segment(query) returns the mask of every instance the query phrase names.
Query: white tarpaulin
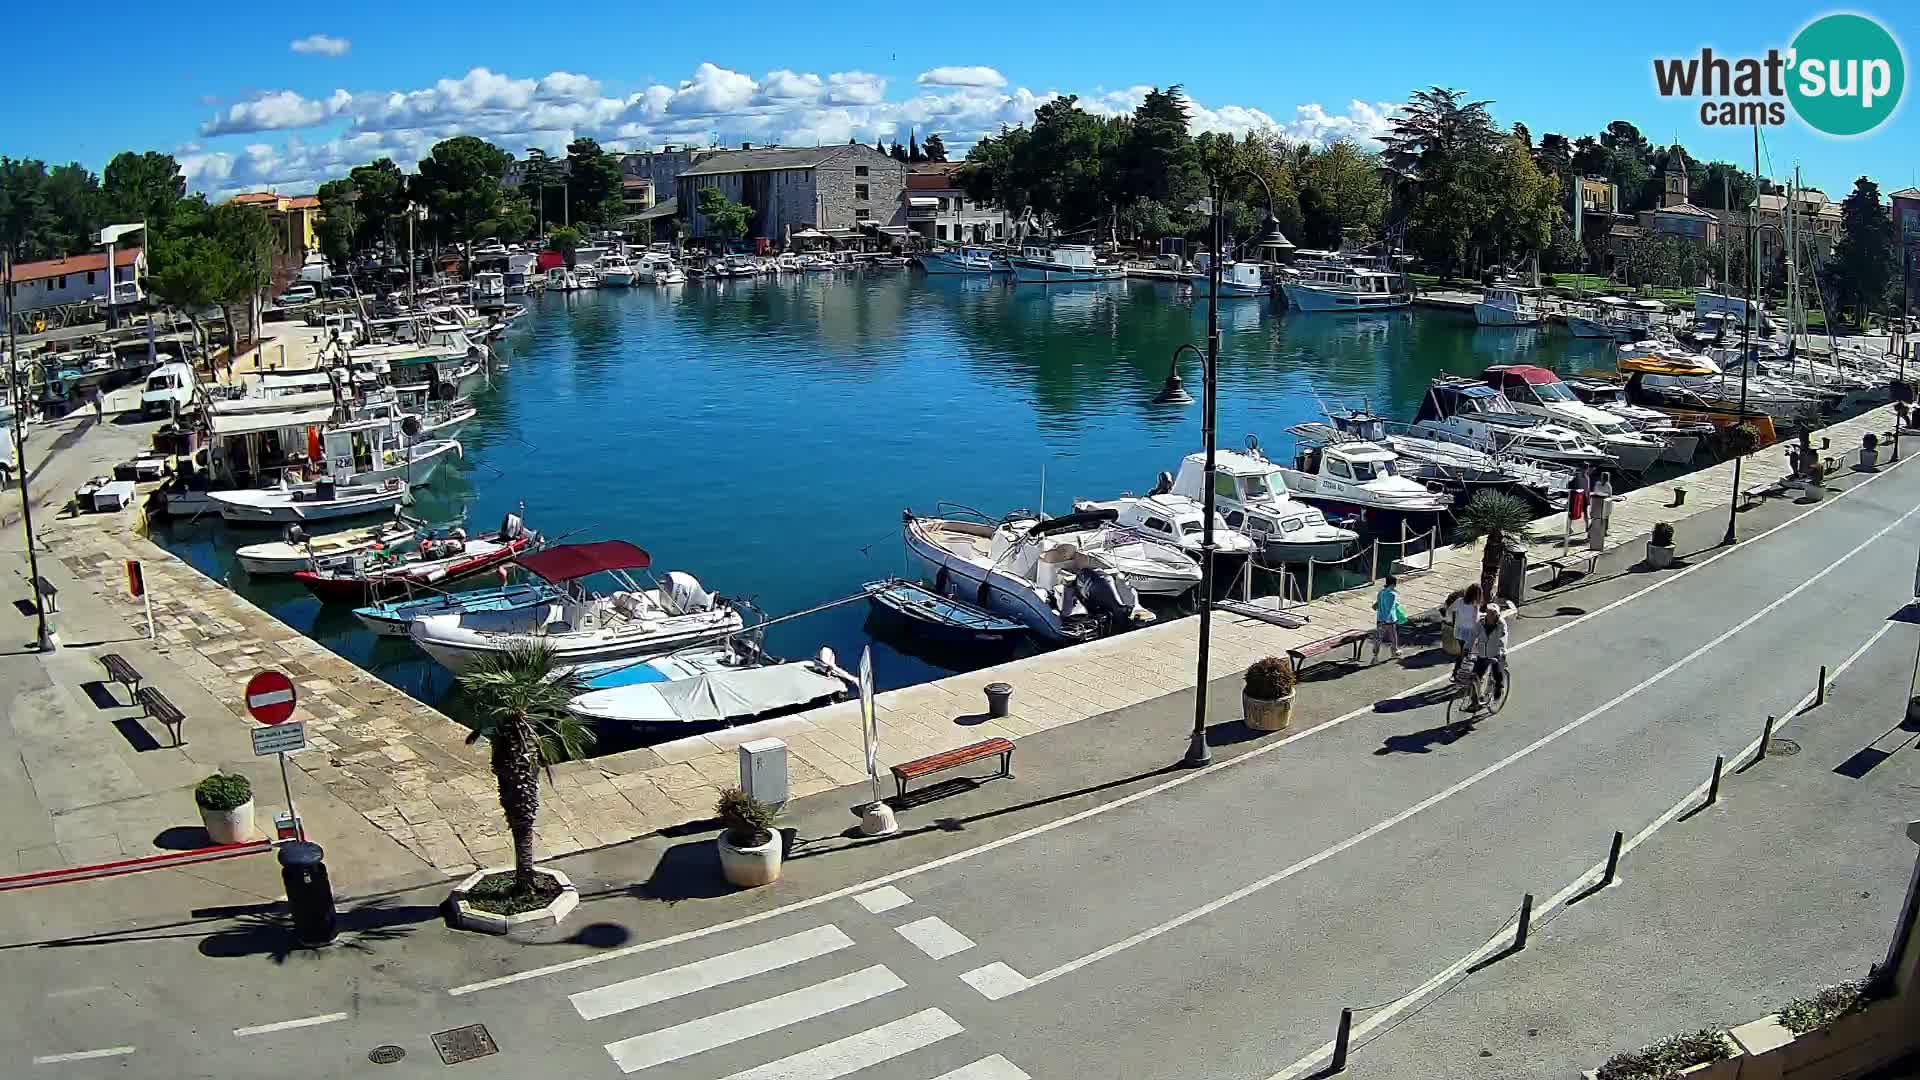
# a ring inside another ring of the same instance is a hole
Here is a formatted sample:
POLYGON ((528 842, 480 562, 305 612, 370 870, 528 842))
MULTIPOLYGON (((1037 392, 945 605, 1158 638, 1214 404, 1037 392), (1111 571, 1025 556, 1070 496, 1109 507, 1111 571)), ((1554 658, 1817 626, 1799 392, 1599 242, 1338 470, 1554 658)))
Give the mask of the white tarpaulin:
POLYGON ((837 695, 845 688, 841 680, 821 674, 803 662, 756 668, 720 671, 667 682, 644 683, 591 691, 571 699, 569 710, 585 718, 632 724, 721 722, 807 704, 837 695))

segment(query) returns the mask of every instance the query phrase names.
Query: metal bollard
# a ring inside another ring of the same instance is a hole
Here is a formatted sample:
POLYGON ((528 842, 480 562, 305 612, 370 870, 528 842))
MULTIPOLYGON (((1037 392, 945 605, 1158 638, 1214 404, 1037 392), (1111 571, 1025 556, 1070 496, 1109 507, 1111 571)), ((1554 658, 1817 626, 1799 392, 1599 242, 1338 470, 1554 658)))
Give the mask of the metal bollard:
POLYGON ((1756 755, 1755 761, 1764 759, 1768 753, 1776 719, 1771 713, 1766 719, 1756 755))
POLYGON ((1345 1070, 1348 1058, 1352 1018, 1352 1009, 1343 1007, 1338 1025, 1332 1058, 1327 1068, 1328 1075, 1345 1070))
POLYGON ((332 942, 337 935, 335 903, 323 857, 323 848, 307 840, 281 844, 278 853, 295 939, 304 946, 320 946, 332 942))
POLYGON ((1613 883, 1616 877, 1618 864, 1623 844, 1623 832, 1616 830, 1613 836, 1605 871, 1599 883, 1599 887, 1604 887, 1613 883))
POLYGON ((1515 952, 1523 950, 1527 944, 1534 898, 1532 893, 1525 893, 1523 897, 1514 943, 1512 947, 1515 952))
POLYGON ((1819 706, 1824 704, 1827 690, 1827 665, 1821 665, 1815 698, 1813 705, 1819 706))
POLYGON ((1716 754, 1708 793, 1704 804, 1710 806, 1717 803, 1724 764, 1724 756, 1716 754))

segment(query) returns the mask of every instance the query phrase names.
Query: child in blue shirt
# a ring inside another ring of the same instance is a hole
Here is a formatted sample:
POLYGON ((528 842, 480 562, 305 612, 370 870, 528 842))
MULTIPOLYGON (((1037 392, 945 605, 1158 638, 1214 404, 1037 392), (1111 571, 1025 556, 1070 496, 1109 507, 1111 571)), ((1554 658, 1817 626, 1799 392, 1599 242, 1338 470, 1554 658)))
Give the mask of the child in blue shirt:
POLYGON ((1389 645, 1391 658, 1399 658, 1399 608, 1396 589, 1397 579, 1390 574, 1385 579, 1382 587, 1376 595, 1376 632, 1373 645, 1373 659, 1377 662, 1380 657, 1380 651, 1383 643, 1389 645))

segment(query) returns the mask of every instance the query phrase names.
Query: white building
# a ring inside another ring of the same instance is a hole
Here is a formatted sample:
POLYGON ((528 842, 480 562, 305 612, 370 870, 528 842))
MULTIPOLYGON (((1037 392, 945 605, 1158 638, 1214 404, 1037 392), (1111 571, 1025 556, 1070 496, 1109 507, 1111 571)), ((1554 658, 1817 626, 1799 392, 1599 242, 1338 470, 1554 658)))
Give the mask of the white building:
MULTIPOLYGON (((27 312, 92 301, 104 302, 108 299, 107 252, 101 251, 51 260, 17 264, 13 270, 18 311, 27 312)), ((145 300, 143 285, 147 267, 143 247, 116 248, 113 253, 116 281, 113 300, 121 307, 145 300)))
POLYGON ((911 167, 904 194, 908 227, 929 241, 974 244, 984 244, 1006 241, 1012 227, 1008 215, 998 207, 972 201, 953 181, 952 174, 962 162, 920 163, 911 167))

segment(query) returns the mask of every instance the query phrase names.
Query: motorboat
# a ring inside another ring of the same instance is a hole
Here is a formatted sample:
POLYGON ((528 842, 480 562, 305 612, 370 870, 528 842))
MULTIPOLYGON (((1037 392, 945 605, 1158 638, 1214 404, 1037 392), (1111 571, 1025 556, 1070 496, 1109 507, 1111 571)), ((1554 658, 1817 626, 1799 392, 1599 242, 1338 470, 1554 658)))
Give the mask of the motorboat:
POLYGON ((1652 333, 1651 315, 1665 307, 1655 301, 1629 301, 1615 296, 1601 296, 1594 299, 1590 307, 1569 311, 1566 323, 1573 336, 1583 338, 1609 339, 1619 342, 1642 340, 1652 333))
POLYGON ((1048 532, 1050 538, 1075 544, 1083 551, 1098 555, 1126 577, 1140 596, 1163 600, 1177 600, 1199 586, 1203 576, 1199 563, 1176 543, 1117 523, 1117 510, 1113 518, 1094 510, 1078 510, 1092 519, 1084 528, 1048 532))
POLYGON ((1362 312, 1406 308, 1411 305, 1412 292, 1404 276, 1393 272, 1362 269, 1343 265, 1318 267, 1282 281, 1282 289, 1290 306, 1309 312, 1362 312))
POLYGON ((549 290, 566 292, 575 291, 583 287, 579 277, 573 270, 563 266, 557 266, 549 269, 545 275, 546 286, 549 290))
POLYGON ((1758 380, 1749 379, 1744 391, 1739 379, 1732 378, 1710 357, 1670 348, 1643 351, 1639 348, 1652 342, 1621 347, 1622 355, 1615 365, 1618 372, 1627 376, 1628 401, 1667 411, 1678 409, 1684 419, 1706 420, 1721 429, 1765 415, 1768 429, 1778 426, 1775 421, 1801 425, 1818 419, 1821 402, 1758 380))
POLYGON ((901 620, 915 637, 934 640, 945 646, 958 648, 1006 645, 1027 636, 1028 627, 1019 621, 936 592, 920 583, 901 578, 888 578, 863 585, 873 611, 901 620))
POLYGON ((1457 442, 1488 453, 1506 454, 1575 467, 1587 465, 1614 467, 1618 459, 1564 425, 1532 415, 1522 415, 1499 390, 1473 379, 1443 375, 1433 380, 1408 431, 1411 435, 1457 442))
POLYGON ((596 270, 599 283, 605 287, 629 287, 636 281, 636 271, 623 255, 615 253, 609 255, 598 264, 596 270))
POLYGON ((907 550, 934 580, 934 591, 958 596, 984 609, 1017 619, 1050 642, 1084 641, 1154 617, 1138 603, 1137 593, 1124 574, 1096 552, 1083 551, 1077 544, 1051 539, 1051 532, 1076 530, 1116 517, 1111 511, 1068 515, 1043 521, 1025 514, 1000 523, 950 518, 920 517, 909 510, 902 513, 907 550))
POLYGON ((955 247, 944 247, 916 255, 915 260, 922 270, 929 274, 989 274, 1010 269, 990 248, 975 246, 955 247))
POLYGON ((799 255, 793 252, 784 252, 774 258, 771 263, 772 269, 778 273, 795 273, 802 272, 805 267, 799 255))
MULTIPOLYGON (((1228 260, 1219 267, 1221 275, 1219 293, 1220 298, 1270 296, 1274 289, 1265 279, 1260 264, 1228 260)), ((1199 296, 1206 297, 1211 289, 1212 281, 1210 270, 1202 269, 1187 276, 1187 282, 1199 296)), ((1205 257, 1201 261, 1205 266, 1205 257)))
POLYGON ((651 556, 630 542, 612 540, 553 546, 517 557, 517 566, 562 590, 557 600, 502 610, 461 611, 413 619, 409 633, 416 645, 444 667, 459 673, 483 656, 499 656, 514 649, 540 645, 550 650, 557 662, 566 665, 664 654, 698 643, 713 643, 741 629, 743 620, 735 605, 707 592, 691 574, 670 572, 650 589, 634 580, 630 573, 651 567, 651 556), (605 573, 621 587, 609 594, 588 590, 581 580, 605 573))
POLYGON ((358 607, 354 610, 355 617, 378 637, 407 638, 413 619, 434 615, 486 610, 498 611, 552 602, 562 595, 558 588, 546 582, 525 582, 480 589, 446 592, 442 591, 387 600, 358 607))
POLYGON ((290 526, 286 539, 240 546, 234 554, 250 577, 285 576, 303 570, 337 566, 357 553, 398 548, 412 541, 417 531, 416 524, 403 518, 391 522, 312 537, 297 526, 290 526))
POLYGON ((476 305, 485 306, 497 306, 505 303, 507 293, 505 275, 497 271, 481 271, 473 275, 473 300, 476 305))
MULTIPOLYGON (((406 433, 406 415, 351 421, 308 432, 308 459, 324 466, 342 485, 376 484, 390 480, 404 480, 410 488, 428 485, 439 466, 447 460, 464 456, 461 443, 451 438, 409 438, 406 433)), ((420 426, 416 416, 414 426, 420 426)))
MULTIPOLYGON (((1330 523, 1320 509, 1294 498, 1280 467, 1253 450, 1244 453, 1223 449, 1215 451, 1215 507, 1221 523, 1246 535, 1264 562, 1274 565, 1341 559, 1359 536, 1355 531, 1330 523)), ((1187 454, 1170 482, 1164 473, 1152 494, 1177 496, 1196 507, 1203 506, 1206 488, 1205 453, 1187 454)), ((1184 531, 1202 523, 1196 518, 1185 518, 1178 526, 1184 531)))
POLYGON ((498 568, 540 545, 540 535, 527 530, 518 514, 507 514, 499 531, 469 538, 463 528, 455 528, 443 537, 421 539, 411 551, 401 553, 364 551, 349 557, 343 565, 299 571, 292 576, 323 602, 360 605, 423 588, 438 588, 498 568))
POLYGON ((1637 429, 1621 417, 1583 403, 1554 371, 1535 365, 1515 364, 1490 366, 1482 374, 1483 381, 1501 392, 1518 413, 1546 418, 1590 439, 1618 460, 1620 467, 1631 473, 1643 473, 1668 453, 1663 439, 1637 429))
POLYGON ((1703 438, 1713 433, 1713 425, 1704 422, 1680 420, 1656 409, 1628 402, 1623 381, 1584 377, 1564 380, 1567 386, 1582 402, 1620 417, 1639 430, 1658 436, 1667 444, 1662 460, 1683 465, 1692 461, 1703 438))
POLYGON ((572 673, 588 689, 569 700, 568 711, 587 722, 640 728, 734 723, 780 715, 841 700, 858 691, 858 680, 834 664, 831 651, 823 649, 817 660, 784 663, 767 657, 741 640, 733 639, 721 644, 697 647, 638 662, 622 661, 582 666, 572 673))
POLYGON ((635 265, 636 280, 641 284, 654 285, 685 284, 687 277, 685 271, 680 268, 669 255, 662 253, 649 253, 642 256, 635 265))
POLYGON ((1036 244, 1023 246, 1019 255, 1009 259, 1015 282, 1049 284, 1119 280, 1124 277, 1124 268, 1116 264, 1097 261, 1092 246, 1076 244, 1036 244))
MULTIPOLYGON (((1174 476, 1163 473, 1154 492, 1144 496, 1127 495, 1112 501, 1075 500, 1075 510, 1113 509, 1118 514, 1113 527, 1132 531, 1175 546, 1196 561, 1203 557, 1205 512, 1202 504, 1189 496, 1173 493, 1174 476)), ((1244 531, 1227 523, 1221 513, 1215 512, 1214 544, 1216 565, 1230 561, 1235 564, 1255 554, 1259 547, 1244 531)), ((1319 517, 1319 511, 1298 503, 1299 510, 1319 517)), ((1338 530, 1350 539, 1353 534, 1338 530)))
POLYGON ((395 479, 376 484, 343 485, 324 478, 312 484, 280 484, 272 488, 212 491, 204 495, 227 523, 243 525, 284 525, 388 513, 402 505, 410 496, 405 481, 395 479))
POLYGON ((1485 287, 1481 300, 1474 304, 1476 323, 1481 326, 1531 326, 1540 324, 1545 316, 1538 302, 1535 290, 1517 285, 1496 284, 1485 287))
MULTIPOLYGON (((1448 512, 1454 501, 1450 495, 1399 473, 1398 455, 1386 447, 1365 440, 1349 439, 1319 444, 1303 441, 1297 444, 1294 467, 1280 469, 1280 476, 1300 499, 1341 514, 1351 514, 1377 535, 1388 535, 1403 527, 1413 533, 1423 533, 1434 527, 1440 514, 1448 512)), ((1249 453, 1258 453, 1257 442, 1249 438, 1249 453)))
POLYGON ((1455 506, 1464 505, 1482 491, 1495 490, 1518 497, 1543 515, 1564 509, 1574 476, 1573 469, 1506 455, 1490 454, 1459 443, 1407 435, 1406 425, 1394 423, 1364 407, 1334 407, 1327 411, 1328 424, 1304 423, 1288 429, 1303 441, 1321 444, 1358 439, 1384 447, 1399 456, 1395 466, 1399 475, 1450 495, 1455 506))

